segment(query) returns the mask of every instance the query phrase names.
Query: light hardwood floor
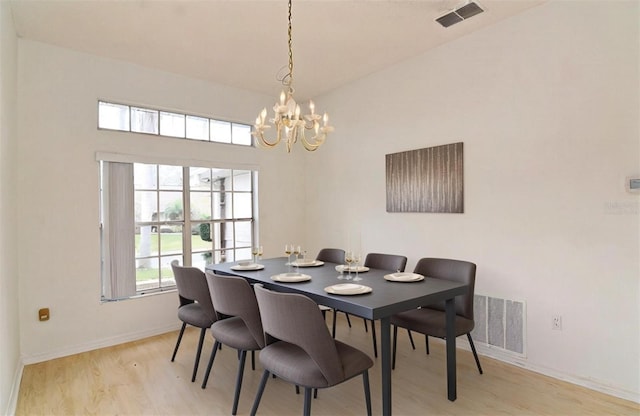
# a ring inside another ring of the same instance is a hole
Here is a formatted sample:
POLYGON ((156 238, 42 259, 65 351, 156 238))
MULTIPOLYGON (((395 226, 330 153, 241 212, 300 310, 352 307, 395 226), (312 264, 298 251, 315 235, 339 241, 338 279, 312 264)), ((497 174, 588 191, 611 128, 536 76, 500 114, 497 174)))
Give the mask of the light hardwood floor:
MULTIPOLYGON (((191 329, 186 332, 175 362, 169 361, 177 336, 174 332, 130 343, 27 366, 24 371, 15 415, 229 415, 231 410, 237 364, 236 352, 227 347, 218 353, 207 388, 203 391, 200 386, 213 342, 209 334, 205 344, 196 383, 191 383, 190 379, 197 341, 197 330, 191 329)), ((446 399, 444 344, 432 340, 430 356, 425 354, 423 336, 415 336, 417 349, 412 351, 405 332, 400 330, 398 363, 393 375, 393 412, 398 415, 640 415, 640 405, 547 377, 482 356, 484 375, 480 375, 469 352, 458 349, 458 399, 453 403, 446 399)), ((313 400, 311 412, 315 415, 348 415, 365 414, 364 398, 361 377, 335 387, 319 391, 318 399, 313 400)), ((294 387, 278 379, 269 379, 258 413, 264 415, 301 415, 303 396, 295 394, 294 387)), ((339 314, 338 338, 373 355, 370 334, 364 332, 362 319, 352 317, 353 328, 348 328, 342 314, 339 314)), ((248 359, 237 415, 245 415, 249 413, 262 371, 258 361, 256 371, 251 371, 248 359)), ((373 413, 381 414, 379 358, 370 371, 373 413)))

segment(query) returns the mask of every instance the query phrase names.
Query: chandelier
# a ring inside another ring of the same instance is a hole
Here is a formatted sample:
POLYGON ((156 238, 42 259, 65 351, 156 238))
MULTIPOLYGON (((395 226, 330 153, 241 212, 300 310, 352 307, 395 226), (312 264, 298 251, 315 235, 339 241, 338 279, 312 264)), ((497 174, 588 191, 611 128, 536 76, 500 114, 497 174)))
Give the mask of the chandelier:
POLYGON ((293 145, 299 140, 307 151, 314 151, 323 144, 328 133, 332 132, 334 128, 328 124, 328 116, 325 112, 323 116, 316 114, 314 103, 309 100, 309 114, 302 115, 300 107, 293 97, 294 89, 292 85, 293 77, 292 26, 292 1, 288 0, 288 72, 281 80, 284 87, 280 95, 279 100, 273 107, 274 117, 267 120, 267 109, 263 108, 256 119, 252 134, 261 146, 269 148, 276 147, 284 138, 289 154, 293 145), (270 140, 265 138, 264 132, 272 127, 275 127, 275 138, 270 140), (319 124, 322 118, 322 126, 319 124), (307 133, 308 129, 313 133, 307 133))

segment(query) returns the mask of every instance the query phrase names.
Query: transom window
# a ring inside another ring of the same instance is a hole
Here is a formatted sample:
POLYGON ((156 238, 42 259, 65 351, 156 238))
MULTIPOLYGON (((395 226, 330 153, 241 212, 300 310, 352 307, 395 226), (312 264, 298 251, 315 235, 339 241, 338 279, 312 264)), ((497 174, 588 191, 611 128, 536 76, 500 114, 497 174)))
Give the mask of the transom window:
POLYGON ((243 124, 197 116, 138 107, 121 104, 98 101, 98 128, 155 135, 178 138, 248 146, 252 146, 251 126, 243 124))

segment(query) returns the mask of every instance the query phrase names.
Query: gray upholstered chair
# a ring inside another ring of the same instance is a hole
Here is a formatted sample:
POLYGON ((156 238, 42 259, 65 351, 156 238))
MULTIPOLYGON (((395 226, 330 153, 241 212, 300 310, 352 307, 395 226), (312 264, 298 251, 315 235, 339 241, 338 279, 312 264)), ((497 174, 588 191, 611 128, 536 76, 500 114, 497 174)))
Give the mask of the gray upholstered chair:
MULTIPOLYGON (((344 264, 345 256, 345 250, 336 248, 323 248, 317 253, 316 260, 333 263, 340 264, 344 264)), ((326 311, 331 310, 333 311, 333 323, 332 334, 335 339, 336 331, 336 317, 337 311, 332 308, 323 305, 319 305, 320 309, 323 313, 323 317, 326 313, 326 311)), ((350 317, 347 313, 346 316, 349 327, 351 327, 350 317)))
MULTIPOLYGON (((470 333, 474 327, 474 316, 473 307, 476 265, 470 262, 457 260, 434 258, 423 258, 416 265, 414 272, 425 276, 459 282, 467 284, 468 290, 466 294, 455 297, 455 336, 467 335, 479 372, 483 373, 475 347, 470 333)), ((428 337, 446 338, 446 316, 444 303, 426 305, 420 308, 399 313, 391 317, 391 323, 394 327, 393 336, 393 367, 395 367, 397 338, 397 328, 402 327, 425 335, 426 350, 429 354, 428 337)))
POLYGON ((178 261, 174 260, 171 264, 177 287, 180 305, 178 311, 178 318, 183 322, 174 350, 171 361, 174 361, 184 333, 187 324, 197 327, 201 329, 191 382, 195 381, 205 335, 207 330, 216 320, 217 315, 212 303, 204 273, 199 268, 179 266, 178 261))
MULTIPOLYGON (((378 253, 369 253, 365 258, 364 266, 366 267, 390 271, 391 272, 403 272, 406 266, 407 260, 406 256, 378 253)), ((377 357, 377 339, 375 329, 375 325, 372 320, 372 337, 374 356, 377 357)), ((332 332, 334 339, 336 332, 336 317, 338 311, 334 310, 332 328, 332 332)), ((368 333, 367 319, 363 318, 365 329, 368 333)), ((345 313, 350 328, 351 326, 349 314, 345 313)), ((413 340, 409 331, 410 338, 413 346, 413 340)))
POLYGON ((340 264, 344 264, 345 255, 345 251, 341 249, 333 248, 322 248, 316 257, 316 260, 327 262, 340 264))
POLYGON ((212 301, 218 313, 227 317, 217 321, 211 326, 211 332, 215 340, 208 365, 202 385, 204 390, 211 371, 217 351, 222 344, 238 350, 239 360, 234 400, 232 410, 232 415, 236 415, 240 394, 247 351, 255 352, 265 346, 265 339, 255 294, 249 283, 244 278, 218 275, 207 272, 206 278, 211 294, 212 301))
POLYGON ((362 375, 363 380, 367 414, 371 416, 371 408, 368 369, 373 366, 373 361, 368 355, 359 350, 332 338, 327 328, 321 313, 314 301, 304 295, 275 292, 266 289, 258 283, 254 287, 266 336, 272 337, 277 340, 261 350, 259 358, 264 370, 251 412, 251 416, 256 413, 270 373, 290 383, 304 387, 304 415, 310 415, 311 391, 315 389, 332 387, 358 375, 362 375))
MULTIPOLYGON (((368 253, 365 259, 364 266, 375 269, 387 270, 391 272, 404 272, 407 261, 407 256, 378 253, 368 253)), ((375 357, 377 357, 377 340, 376 336, 375 323, 371 321, 373 348, 375 357)), ((365 326, 365 330, 367 330, 367 319, 363 318, 365 326)), ((409 336, 411 337, 410 331, 409 336)))

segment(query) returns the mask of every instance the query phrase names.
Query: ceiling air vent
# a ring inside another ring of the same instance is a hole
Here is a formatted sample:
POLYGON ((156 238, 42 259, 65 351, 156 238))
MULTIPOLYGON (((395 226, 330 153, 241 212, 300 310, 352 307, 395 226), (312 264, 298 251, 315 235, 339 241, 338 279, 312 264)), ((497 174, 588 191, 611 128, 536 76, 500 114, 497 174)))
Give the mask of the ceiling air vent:
POLYGON ((465 5, 440 17, 436 21, 441 24, 445 28, 469 18, 485 11, 475 2, 470 2, 465 5))

